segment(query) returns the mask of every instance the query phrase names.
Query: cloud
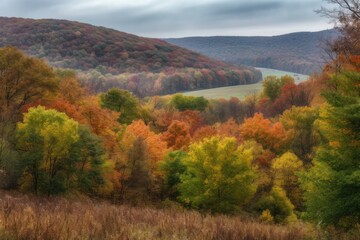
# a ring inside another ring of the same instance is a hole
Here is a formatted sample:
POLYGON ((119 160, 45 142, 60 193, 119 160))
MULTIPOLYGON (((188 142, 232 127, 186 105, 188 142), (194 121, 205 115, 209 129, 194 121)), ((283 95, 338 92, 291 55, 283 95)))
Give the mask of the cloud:
POLYGON ((243 35, 258 34, 272 32, 268 29, 274 29, 274 35, 283 31, 313 30, 316 25, 319 29, 327 27, 326 20, 315 14, 313 9, 320 8, 322 1, 306 0, 299 1, 287 0, 256 0, 250 1, 238 0, 139 0, 131 2, 104 0, 79 0, 75 3, 71 0, 2 0, 0 14, 10 16, 39 18, 57 18, 81 21, 104 26, 144 36, 157 37, 169 37, 191 35, 243 35))

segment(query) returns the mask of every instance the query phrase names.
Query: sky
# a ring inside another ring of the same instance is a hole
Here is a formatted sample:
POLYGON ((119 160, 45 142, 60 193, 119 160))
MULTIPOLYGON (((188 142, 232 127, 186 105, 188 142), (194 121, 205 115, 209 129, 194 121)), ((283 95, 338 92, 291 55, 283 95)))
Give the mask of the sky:
POLYGON ((11 17, 33 18, 38 19, 44 18, 65 19, 88 23, 98 26, 102 26, 146 37, 162 38, 196 36, 270 36, 302 31, 317 31, 333 28, 328 20, 313 11, 327 4, 321 0, 0 0, 0 16, 11 17))

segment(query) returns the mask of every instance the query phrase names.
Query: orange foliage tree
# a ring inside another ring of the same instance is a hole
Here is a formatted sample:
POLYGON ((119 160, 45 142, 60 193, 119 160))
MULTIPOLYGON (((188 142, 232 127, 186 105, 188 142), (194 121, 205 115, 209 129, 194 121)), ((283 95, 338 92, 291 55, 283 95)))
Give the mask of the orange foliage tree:
POLYGON ((269 119, 265 119, 262 114, 258 113, 252 118, 246 119, 241 128, 240 133, 241 131, 241 136, 244 140, 248 140, 253 139, 262 145, 266 149, 268 149, 274 152, 280 152, 284 148, 287 143, 288 139, 287 133, 284 129, 281 123, 279 122, 273 124, 269 119))
POLYGON ((173 150, 186 149, 187 149, 190 143, 191 139, 189 128, 189 126, 187 123, 176 120, 174 120, 168 128, 166 132, 162 134, 162 138, 167 144, 167 146, 173 148, 173 150))
POLYGON ((166 142, 162 140, 161 136, 151 131, 149 127, 142 120, 138 120, 132 122, 126 129, 123 135, 121 142, 122 148, 125 154, 126 161, 124 166, 123 166, 126 170, 126 174, 122 180, 123 184, 126 185, 127 183, 127 179, 133 175, 133 172, 139 172, 145 175, 150 178, 150 183, 148 183, 150 192, 155 193, 159 193, 161 187, 159 183, 161 176, 161 172, 158 167, 159 163, 164 157, 168 151, 166 142), (134 156, 134 150, 143 152, 140 158, 135 154, 134 156), (144 162, 141 163, 135 163, 140 160, 144 162), (140 171, 136 168, 140 168, 143 170, 140 171))

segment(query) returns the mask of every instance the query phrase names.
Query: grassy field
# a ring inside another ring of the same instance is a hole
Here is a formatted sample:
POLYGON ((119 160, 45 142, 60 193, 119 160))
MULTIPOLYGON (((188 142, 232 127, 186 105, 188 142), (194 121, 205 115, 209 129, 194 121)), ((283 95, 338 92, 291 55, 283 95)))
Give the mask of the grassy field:
POLYGON ((17 193, 0 192, 0 239, 29 240, 55 239, 59 240, 84 239, 125 239, 130 240, 145 239, 181 239, 185 240, 220 239, 245 239, 249 240, 262 239, 275 239, 279 240, 292 239, 316 239, 317 234, 301 223, 293 226, 285 226, 265 224, 256 221, 238 217, 205 215, 195 212, 178 209, 159 209, 112 205, 110 203, 90 200, 72 200, 64 198, 54 197, 49 198, 43 197, 28 196, 17 193))
MULTIPOLYGON (((246 98, 245 97, 250 94, 257 93, 261 90, 262 86, 260 82, 255 84, 243 85, 226 87, 218 88, 203 90, 194 91, 183 93, 184 95, 189 96, 193 96, 197 97, 202 96, 209 99, 216 99, 220 98, 229 99, 232 97, 236 97, 240 99, 246 98)), ((263 78, 273 75, 279 77, 286 75, 290 75, 290 76, 294 77, 296 83, 299 83, 308 79, 308 75, 297 74, 295 73, 282 71, 278 70, 262 68, 257 68, 262 72, 263 78)))

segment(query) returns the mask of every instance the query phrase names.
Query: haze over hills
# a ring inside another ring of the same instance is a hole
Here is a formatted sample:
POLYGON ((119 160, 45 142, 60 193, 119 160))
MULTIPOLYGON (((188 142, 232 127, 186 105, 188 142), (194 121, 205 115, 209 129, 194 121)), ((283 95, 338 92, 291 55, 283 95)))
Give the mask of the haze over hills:
POLYGON ((105 91, 111 87, 117 86, 125 88, 140 96, 171 93, 181 91, 253 83, 261 80, 261 73, 252 68, 237 67, 170 44, 162 40, 139 37, 134 35, 102 27, 97 27, 87 24, 63 20, 56 20, 48 19, 40 20, 17 18, 10 18, 0 17, 0 46, 12 45, 33 56, 45 59, 53 66, 57 67, 77 69, 83 71, 82 77, 85 83, 95 91, 105 91))
POLYGON ((247 65, 257 67, 271 68, 281 70, 289 71, 304 74, 310 74, 321 69, 324 62, 327 62, 324 58, 324 52, 322 47, 325 39, 334 39, 339 34, 335 29, 316 32, 302 32, 270 37, 243 37, 231 36, 201 37, 173 38, 165 39, 168 42, 200 53, 229 63, 241 65, 247 65))

